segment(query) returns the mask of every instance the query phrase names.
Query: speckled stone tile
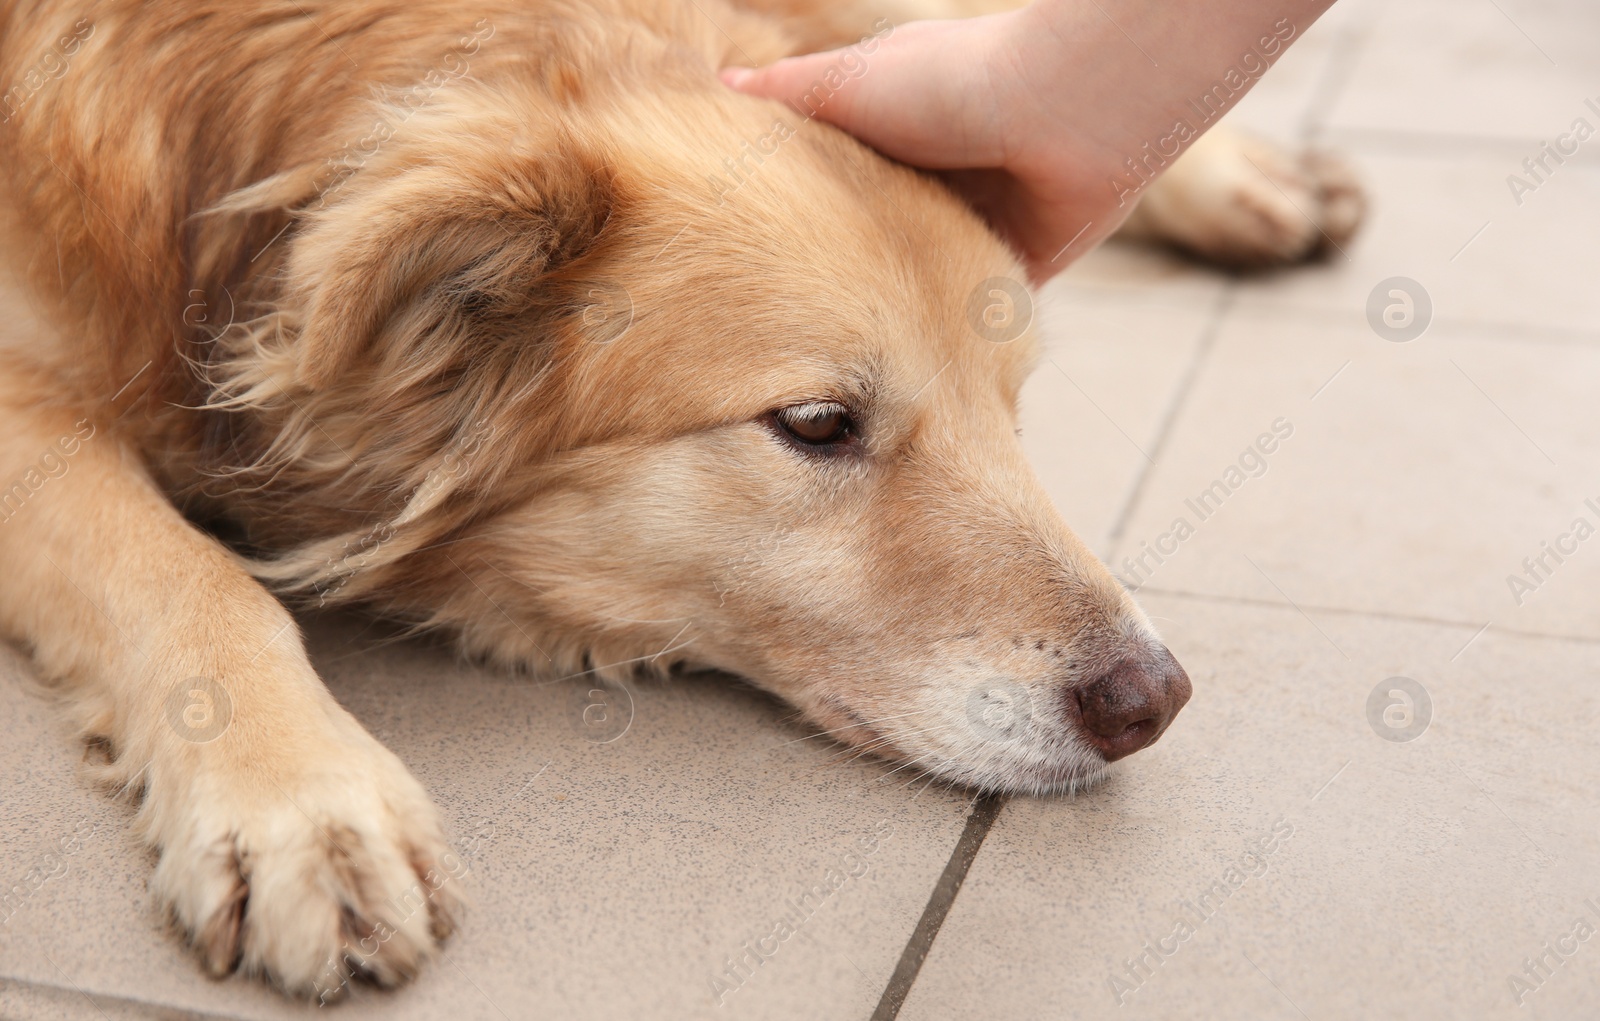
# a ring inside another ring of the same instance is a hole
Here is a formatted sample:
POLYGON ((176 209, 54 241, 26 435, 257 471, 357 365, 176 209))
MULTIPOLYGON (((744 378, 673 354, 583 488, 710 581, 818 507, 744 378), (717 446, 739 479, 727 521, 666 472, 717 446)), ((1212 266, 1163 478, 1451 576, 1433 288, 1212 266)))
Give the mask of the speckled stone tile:
MULTIPOLYGON (((966 797, 933 789, 917 796, 878 763, 837 763, 838 750, 786 721, 787 709, 726 677, 697 677, 634 685, 631 724, 619 738, 600 744, 581 722, 589 688, 577 680, 541 685, 457 663, 446 651, 418 643, 381 644, 351 621, 320 621, 313 624, 313 656, 334 693, 399 755, 433 794, 471 871, 474 907, 461 932, 415 984, 396 995, 365 990, 337 1011, 342 1018, 843 1018, 869 1015, 964 824, 966 797), (710 980, 744 944, 770 935, 794 899, 834 869, 863 873, 847 880, 718 1008, 710 980), (847 849, 876 837, 873 853, 843 861, 847 849)), ((127 835, 128 810, 89 789, 74 775, 77 756, 45 702, 26 693, 21 658, 0 646, 0 714, 8 720, 8 740, 0 749, 0 774, 6 777, 0 847, 8 882, 36 886, 0 930, 0 1011, 8 1018, 94 1017, 99 1010, 151 1018, 172 1010, 258 1019, 314 1015, 250 980, 208 981, 156 912, 146 887, 151 860, 127 835)))
POLYGON ((900 1016, 903 1021, 982 1017, 1214 1019, 1591 1017, 1600 998, 1600 941, 1573 938, 1580 918, 1600 932, 1600 759, 1592 753, 1600 696, 1593 679, 1600 643, 1486 634, 1454 660, 1471 629, 1346 614, 1311 622, 1294 609, 1157 595, 1144 601, 1195 682, 1193 699, 1158 745, 1125 761, 1116 779, 1075 799, 1012 799, 989 832, 900 1016), (1399 742, 1425 714, 1416 701, 1408 723, 1393 677, 1415 680, 1431 699, 1426 730, 1399 742), (1524 963, 1565 941, 1542 976, 1524 963))
POLYGON ((1439 325, 1410 343, 1389 343, 1362 323, 1308 323, 1292 313, 1237 309, 1227 317, 1111 561, 1129 583, 1183 591, 1423 616, 1529 632, 1600 637, 1600 541, 1582 538, 1600 530, 1600 437, 1593 428, 1592 400, 1600 369, 1600 345, 1553 340, 1505 339, 1439 325))

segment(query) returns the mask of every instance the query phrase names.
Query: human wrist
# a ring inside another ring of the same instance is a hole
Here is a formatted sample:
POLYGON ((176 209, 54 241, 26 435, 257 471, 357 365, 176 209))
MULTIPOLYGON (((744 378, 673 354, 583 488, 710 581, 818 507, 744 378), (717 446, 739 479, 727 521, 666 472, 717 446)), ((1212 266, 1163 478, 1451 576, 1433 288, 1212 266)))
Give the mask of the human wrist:
POLYGON ((1072 179, 1105 175, 1120 162, 1135 134, 1127 123, 1128 108, 1141 97, 1121 83, 1146 77, 1140 67, 1128 63, 1116 44, 1128 44, 1087 0, 1036 0, 1032 4, 998 16, 987 38, 986 66, 994 69, 994 87, 1006 94, 996 98, 1008 125, 1007 169, 1026 178, 1049 174, 1072 179))

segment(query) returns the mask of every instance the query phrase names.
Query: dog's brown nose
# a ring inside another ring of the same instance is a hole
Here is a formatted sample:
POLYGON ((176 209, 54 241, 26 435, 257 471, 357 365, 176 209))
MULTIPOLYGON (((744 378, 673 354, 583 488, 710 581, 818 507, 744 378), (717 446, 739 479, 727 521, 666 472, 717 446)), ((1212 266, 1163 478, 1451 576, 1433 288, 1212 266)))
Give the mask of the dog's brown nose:
POLYGON ((1087 738, 1110 762, 1122 758, 1154 742, 1189 699, 1192 691, 1188 676, 1168 650, 1162 646, 1156 654, 1123 660, 1108 672, 1077 690, 1076 695, 1087 738))

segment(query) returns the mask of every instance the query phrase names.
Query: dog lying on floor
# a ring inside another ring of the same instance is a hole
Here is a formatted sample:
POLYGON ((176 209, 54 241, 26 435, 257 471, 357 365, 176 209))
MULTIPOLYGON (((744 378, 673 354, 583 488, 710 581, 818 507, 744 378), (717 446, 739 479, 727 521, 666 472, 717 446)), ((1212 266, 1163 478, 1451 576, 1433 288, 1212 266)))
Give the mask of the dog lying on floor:
MULTIPOLYGON (((13 1, 0 8, 4 236, 37 317, 13 316, 0 340, 0 624, 75 713, 105 781, 141 795, 138 831, 160 855, 152 884, 215 975, 242 968, 324 999, 354 973, 387 985, 408 978, 451 928, 457 893, 437 816, 421 786, 322 687, 283 603, 346 604, 457 635, 464 650, 519 670, 615 676, 692 662, 749 677, 846 742, 974 787, 1028 792, 1072 788, 1156 738, 1188 697, 1189 682, 1134 602, 1058 518, 1013 435, 1017 394, 1034 358, 1018 261, 942 186, 787 108, 732 93, 715 79, 718 68, 850 41, 919 10, 867 11, 833 0, 791 7, 680 0, 13 1)), ((1337 168, 1212 132, 1151 188, 1130 230, 1233 262, 1288 262, 1354 230, 1360 202, 1337 168)))

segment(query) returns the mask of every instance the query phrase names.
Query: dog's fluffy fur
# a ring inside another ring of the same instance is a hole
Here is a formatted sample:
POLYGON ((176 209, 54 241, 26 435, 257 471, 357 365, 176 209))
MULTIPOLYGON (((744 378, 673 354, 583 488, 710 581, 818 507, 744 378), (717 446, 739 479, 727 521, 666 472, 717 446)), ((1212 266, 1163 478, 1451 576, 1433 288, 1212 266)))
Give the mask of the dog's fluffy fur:
MULTIPOLYGON (((1014 439, 1015 400, 1032 361, 1032 336, 995 344, 970 327, 968 301, 983 280, 1024 277, 1013 256, 942 186, 786 109, 727 91, 715 70, 865 36, 881 13, 898 21, 946 10, 695 0, 172 0, 18 1, 0 7, 4 234, 36 314, 14 307, 0 331, 0 623, 77 713, 110 782, 142 792, 139 831, 161 854, 153 883, 214 974, 244 966, 301 993, 336 995, 352 967, 384 983, 405 979, 450 929, 458 878, 429 799, 401 765, 325 692, 280 601, 349 604, 455 633, 469 652, 548 674, 706 664, 753 678, 844 740, 964 783, 1022 791, 1066 788, 1100 774, 1105 760, 1074 730, 1072 688, 1116 663, 1161 649, 1145 616, 1058 518, 1014 439), (856 426, 847 442, 811 449, 787 436, 773 413, 817 401, 847 409, 856 426), (972 708, 996 684, 1013 691, 1014 741, 987 741, 972 708), (776 130, 782 144, 729 191, 707 181, 776 130), (225 546, 191 521, 225 530, 225 546)), ((1238 138, 1210 135, 1153 193, 1135 229, 1232 259, 1289 260, 1355 225, 1344 183, 1264 148, 1247 170, 1238 138)))

